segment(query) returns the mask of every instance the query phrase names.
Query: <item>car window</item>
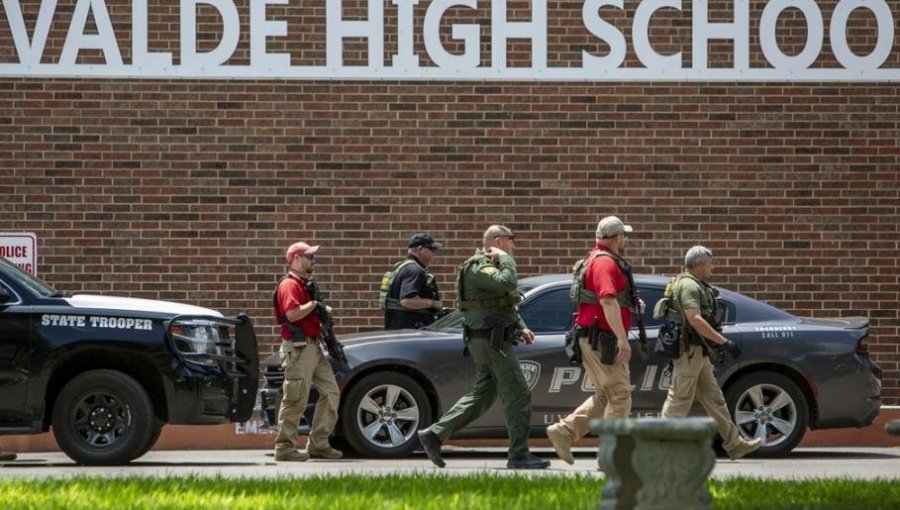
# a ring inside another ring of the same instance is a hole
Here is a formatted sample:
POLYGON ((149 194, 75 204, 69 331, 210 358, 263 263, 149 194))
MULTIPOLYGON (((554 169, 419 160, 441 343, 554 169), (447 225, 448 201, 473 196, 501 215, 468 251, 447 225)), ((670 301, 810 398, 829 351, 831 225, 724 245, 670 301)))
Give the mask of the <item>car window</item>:
POLYGON ((50 296, 60 293, 56 289, 39 279, 27 273, 5 258, 0 257, 0 273, 4 277, 12 281, 21 286, 26 287, 39 294, 45 296, 50 296))
POLYGON ((462 335, 463 325, 463 314, 457 310, 454 310, 432 324, 422 329, 443 333, 459 335, 462 335))
MULTIPOLYGON (((644 301, 646 306, 643 317, 645 327, 657 327, 661 324, 662 320, 653 318, 653 309, 658 300, 662 298, 664 289, 659 287, 639 287, 639 297, 644 301)), ((736 312, 735 305, 729 301, 720 298, 719 302, 723 309, 723 315, 722 324, 731 324, 735 323, 736 312)))
POLYGON ((569 300, 569 287, 561 287, 544 292, 530 299, 519 307, 519 312, 526 325, 535 333, 551 333, 568 331, 572 324, 572 314, 575 310, 575 305, 569 300))
MULTIPOLYGON (((653 309, 658 300, 662 298, 664 289, 659 287, 638 287, 638 297, 643 300, 645 304, 645 308, 642 316, 645 327, 657 327, 662 323, 661 319, 653 319, 653 309)), ((637 327, 636 321, 632 326, 637 327)))
POLYGON ((734 304, 728 301, 721 299, 720 298, 719 303, 723 310, 722 324, 734 324, 736 321, 736 309, 734 304))

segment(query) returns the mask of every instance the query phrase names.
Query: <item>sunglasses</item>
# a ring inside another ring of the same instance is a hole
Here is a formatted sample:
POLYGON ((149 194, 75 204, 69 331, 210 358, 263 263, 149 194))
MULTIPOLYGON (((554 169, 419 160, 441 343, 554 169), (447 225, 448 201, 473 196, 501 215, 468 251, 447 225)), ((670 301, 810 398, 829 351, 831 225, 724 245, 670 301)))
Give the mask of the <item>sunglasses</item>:
POLYGON ((303 254, 301 256, 311 261, 315 260, 315 254, 303 254))

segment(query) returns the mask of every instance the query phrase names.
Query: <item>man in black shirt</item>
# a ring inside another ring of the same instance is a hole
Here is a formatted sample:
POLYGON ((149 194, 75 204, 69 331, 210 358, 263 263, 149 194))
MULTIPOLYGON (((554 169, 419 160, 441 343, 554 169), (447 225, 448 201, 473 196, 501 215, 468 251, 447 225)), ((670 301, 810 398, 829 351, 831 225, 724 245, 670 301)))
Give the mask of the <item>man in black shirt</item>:
POLYGON ((385 275, 381 288, 388 290, 380 303, 385 312, 385 330, 410 329, 417 329, 433 323, 443 307, 434 277, 425 270, 431 262, 435 253, 442 245, 427 234, 421 233, 412 236, 409 241, 407 258, 395 264, 385 275))

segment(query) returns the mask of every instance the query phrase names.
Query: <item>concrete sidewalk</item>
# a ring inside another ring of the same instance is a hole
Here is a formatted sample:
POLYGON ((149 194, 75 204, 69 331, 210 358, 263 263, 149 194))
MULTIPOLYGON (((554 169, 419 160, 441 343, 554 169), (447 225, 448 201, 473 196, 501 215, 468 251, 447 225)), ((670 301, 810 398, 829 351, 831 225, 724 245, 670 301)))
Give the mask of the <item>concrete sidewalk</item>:
MULTIPOLYGON (((60 452, 22 453, 18 460, 0 465, 0 478, 37 478, 93 475, 106 477, 123 476, 155 477, 192 475, 234 477, 267 477, 360 474, 375 476, 422 473, 466 474, 485 471, 503 475, 524 473, 539 476, 582 474, 600 478, 604 475, 598 470, 595 450, 577 447, 575 465, 564 464, 549 448, 535 448, 536 453, 553 461, 549 470, 517 471, 505 469, 506 453, 504 448, 471 448, 457 447, 445 449, 446 469, 438 469, 421 453, 399 460, 368 459, 314 460, 301 463, 275 463, 269 450, 153 451, 127 466, 113 467, 95 467, 77 466, 60 452)), ((863 479, 888 478, 900 480, 900 447, 887 448, 800 448, 783 459, 743 459, 736 461, 719 458, 712 474, 713 478, 748 476, 770 479, 788 480, 825 477, 863 479)))

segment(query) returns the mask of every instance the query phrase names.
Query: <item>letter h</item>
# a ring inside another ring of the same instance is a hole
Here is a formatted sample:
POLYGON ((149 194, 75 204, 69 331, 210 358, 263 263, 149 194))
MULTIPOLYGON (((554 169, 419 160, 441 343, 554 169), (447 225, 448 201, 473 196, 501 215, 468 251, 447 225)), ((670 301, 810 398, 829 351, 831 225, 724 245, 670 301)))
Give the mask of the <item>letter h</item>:
POLYGON ((367 20, 351 21, 344 21, 342 14, 342 0, 326 0, 326 28, 327 32, 326 45, 326 66, 334 68, 343 67, 343 39, 348 38, 365 38, 368 42, 368 68, 374 68, 384 67, 384 11, 383 0, 368 0, 368 15, 367 20))

